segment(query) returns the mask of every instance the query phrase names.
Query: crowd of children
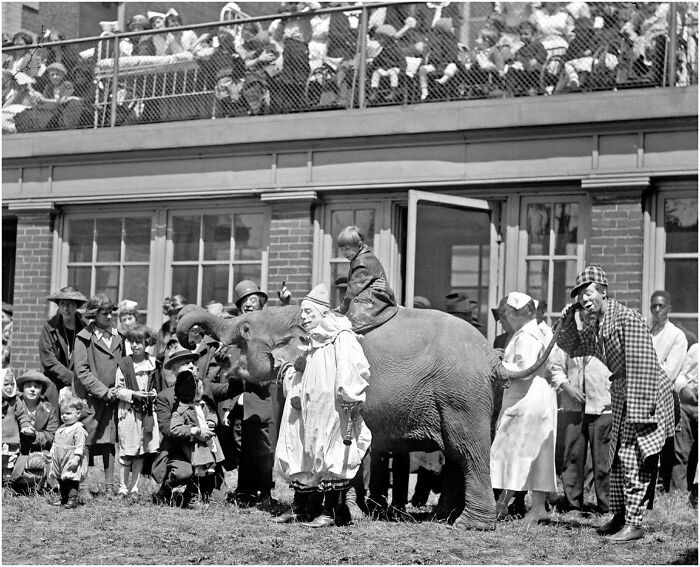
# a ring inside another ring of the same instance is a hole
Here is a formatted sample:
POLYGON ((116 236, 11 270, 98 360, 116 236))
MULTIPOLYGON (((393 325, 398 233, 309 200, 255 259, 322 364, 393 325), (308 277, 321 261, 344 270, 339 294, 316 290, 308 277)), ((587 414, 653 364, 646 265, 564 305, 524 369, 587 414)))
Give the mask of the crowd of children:
MULTIPOLYGON (((462 4, 455 2, 419 3, 369 9, 366 41, 359 42, 360 14, 353 3, 283 2, 279 8, 280 17, 269 22, 245 22, 247 15, 232 1, 221 8, 220 21, 231 23, 211 30, 178 30, 185 22, 176 10, 132 15, 124 32, 164 31, 121 39, 119 55, 146 61, 194 60, 199 71, 191 80, 168 75, 165 63, 148 78, 119 81, 116 124, 287 112, 322 106, 352 107, 358 103, 360 59, 366 59, 368 104, 412 103, 433 100, 549 94, 587 89, 609 89, 624 86, 661 86, 664 82, 670 3, 588 2, 577 0, 570 2, 496 2, 491 13, 484 18, 466 15, 462 4), (316 9, 346 5, 349 11, 315 15, 316 9), (144 93, 170 93, 167 98, 144 93), (358 53, 361 42, 366 45, 366 53, 358 53)), ((45 43, 64 38, 48 30, 36 46, 29 35, 20 31, 7 45, 29 46, 29 50, 3 53, 3 132, 94 126, 95 89, 103 89, 100 100, 108 101, 112 94, 108 84, 95 78, 95 66, 103 59, 113 57, 114 45, 108 38, 119 31, 117 22, 101 22, 103 39, 81 51, 74 45, 51 47, 45 43)), ((678 30, 677 85, 684 86, 697 81, 697 4, 687 2, 675 9, 678 30)))

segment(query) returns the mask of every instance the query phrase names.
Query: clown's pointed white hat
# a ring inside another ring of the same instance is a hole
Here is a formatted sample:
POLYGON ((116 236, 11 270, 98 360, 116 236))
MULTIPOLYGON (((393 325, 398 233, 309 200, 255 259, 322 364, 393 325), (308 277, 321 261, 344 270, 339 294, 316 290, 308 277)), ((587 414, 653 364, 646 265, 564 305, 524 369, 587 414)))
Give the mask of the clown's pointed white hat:
POLYGON ((329 291, 327 287, 323 282, 314 287, 303 299, 311 301, 327 308, 331 307, 330 306, 330 296, 329 291))

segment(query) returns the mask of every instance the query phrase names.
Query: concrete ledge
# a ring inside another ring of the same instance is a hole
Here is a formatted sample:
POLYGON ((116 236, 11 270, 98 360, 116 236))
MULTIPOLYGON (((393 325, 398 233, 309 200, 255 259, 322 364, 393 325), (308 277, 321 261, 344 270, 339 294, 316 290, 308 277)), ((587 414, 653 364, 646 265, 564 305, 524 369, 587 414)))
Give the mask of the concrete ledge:
POLYGON ((4 160, 103 153, 151 151, 193 147, 238 146, 266 143, 417 134, 445 132, 494 130, 504 128, 534 127, 657 119, 698 118, 698 86, 682 88, 636 89, 563 95, 463 101, 365 109, 316 112, 271 116, 192 121, 86 130, 16 134, 2 136, 4 160))

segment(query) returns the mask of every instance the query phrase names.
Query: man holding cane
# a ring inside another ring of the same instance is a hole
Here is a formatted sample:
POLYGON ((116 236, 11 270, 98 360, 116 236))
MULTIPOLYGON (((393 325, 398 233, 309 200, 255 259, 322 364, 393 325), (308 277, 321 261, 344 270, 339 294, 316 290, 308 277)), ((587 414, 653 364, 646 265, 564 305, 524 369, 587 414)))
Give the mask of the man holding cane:
POLYGON ((667 438, 673 436, 674 424, 671 385, 667 375, 659 365, 650 334, 640 314, 607 296, 608 278, 600 266, 588 266, 578 274, 571 295, 579 304, 568 305, 562 312, 562 329, 556 343, 572 357, 590 355, 597 356, 610 370, 613 421, 610 439, 610 509, 614 516, 597 531, 611 542, 622 543, 639 539, 645 535, 642 526, 643 507, 646 502, 652 505, 656 481, 659 454, 667 438), (573 322, 577 309, 586 310, 588 325, 579 332, 573 322))

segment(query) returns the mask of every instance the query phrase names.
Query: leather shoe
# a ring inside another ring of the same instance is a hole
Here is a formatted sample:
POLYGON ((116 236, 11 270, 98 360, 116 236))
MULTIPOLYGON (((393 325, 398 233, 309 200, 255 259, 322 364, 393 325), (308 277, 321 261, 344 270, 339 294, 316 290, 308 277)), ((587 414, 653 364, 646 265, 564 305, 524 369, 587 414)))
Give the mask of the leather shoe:
POLYGON ((333 526, 335 525, 334 519, 330 516, 321 514, 312 521, 303 523, 304 526, 312 528, 319 528, 333 526))
POLYGON ((282 524, 286 523, 290 523, 298 521, 299 519, 298 515, 294 511, 289 511, 285 513, 272 519, 272 522, 282 524))
POLYGON ((614 534, 607 537, 607 540, 614 543, 622 543, 643 538, 645 533, 644 528, 640 526, 635 526, 627 524, 621 530, 614 534))
POLYGON ((616 533, 622 529, 625 525, 624 516, 620 515, 614 515, 611 519, 600 527, 597 531, 598 535, 608 536, 616 533))

